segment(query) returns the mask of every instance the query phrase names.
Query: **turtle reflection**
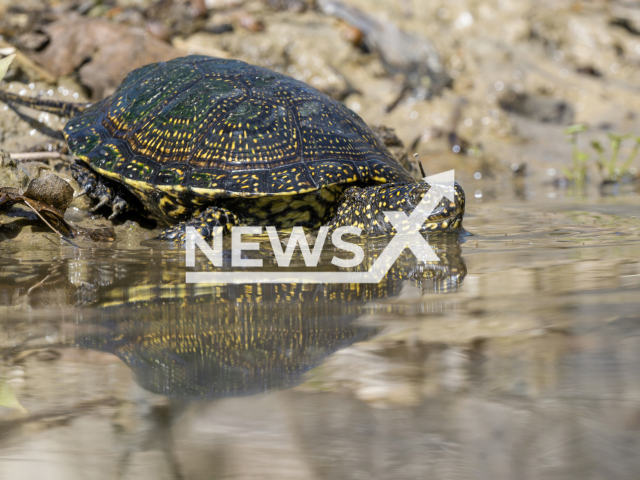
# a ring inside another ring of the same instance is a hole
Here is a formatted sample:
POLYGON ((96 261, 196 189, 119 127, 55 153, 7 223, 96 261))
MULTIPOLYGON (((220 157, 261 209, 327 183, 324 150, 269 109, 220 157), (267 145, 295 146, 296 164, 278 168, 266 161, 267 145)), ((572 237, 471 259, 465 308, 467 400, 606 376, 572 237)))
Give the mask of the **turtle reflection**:
MULTIPOLYGON (((209 398, 248 394, 291 387, 303 381, 302 375, 334 352, 376 334, 374 327, 361 322, 362 313, 392 313, 405 306, 385 300, 398 294, 407 283, 420 288, 424 294, 457 291, 466 274, 466 265, 461 257, 460 236, 430 236, 429 242, 441 261, 422 264, 407 250, 379 284, 294 284, 184 285, 184 252, 167 250, 128 250, 106 249, 84 250, 46 262, 21 262, 5 257, 0 282, 0 306, 24 305, 37 312, 74 306, 74 336, 60 335, 58 345, 100 350, 116 355, 130 367, 140 385, 149 391, 176 398, 209 398)), ((388 243, 387 239, 366 244, 368 254, 361 268, 366 270, 388 243)), ((38 348, 29 333, 24 344, 2 350, 7 356, 28 349, 53 347, 49 340, 38 348)), ((441 296, 432 299, 427 295, 422 297, 421 311, 440 310, 441 296)), ((304 268, 302 258, 295 255, 290 268, 304 268)), ((328 251, 321 264, 328 264, 336 252, 328 251)), ((272 252, 254 252, 272 259, 272 252)), ((196 267, 201 270, 207 266, 206 260, 196 267)))
POLYGON ((82 317, 89 329, 75 339, 77 346, 109 352, 118 356, 133 370, 140 385, 149 391, 173 397, 217 397, 243 395, 291 387, 301 382, 303 373, 316 366, 327 356, 375 333, 375 329, 357 321, 369 303, 397 295, 407 281, 419 287, 424 293, 456 291, 466 274, 466 267, 460 253, 459 239, 446 238, 430 242, 442 261, 416 265, 414 256, 404 253, 387 276, 378 284, 265 284, 171 287, 146 283, 141 287, 138 279, 136 288, 121 289, 122 295, 118 301, 98 309, 95 318, 82 317))
POLYGON ((323 294, 298 285, 249 285, 236 288, 222 288, 215 294, 202 297, 191 296, 175 301, 151 301, 111 308, 93 323, 94 333, 76 339, 78 346, 110 352, 121 358, 135 373, 139 384, 147 390, 165 395, 187 397, 242 395, 294 386, 305 371, 320 363, 326 356, 370 335, 372 329, 357 326, 353 320, 356 304, 351 301, 346 314, 334 316, 327 307, 323 294))

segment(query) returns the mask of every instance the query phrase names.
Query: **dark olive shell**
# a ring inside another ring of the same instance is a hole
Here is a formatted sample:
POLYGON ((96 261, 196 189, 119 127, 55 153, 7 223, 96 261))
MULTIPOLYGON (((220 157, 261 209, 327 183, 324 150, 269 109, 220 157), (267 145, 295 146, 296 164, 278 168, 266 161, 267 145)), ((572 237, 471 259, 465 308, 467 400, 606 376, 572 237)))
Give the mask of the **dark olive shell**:
POLYGON ((239 61, 199 56, 188 56, 167 62, 148 65, 131 72, 113 95, 89 108, 69 121, 64 130, 72 151, 98 172, 137 188, 154 187, 166 191, 191 191, 209 196, 256 196, 303 193, 331 185, 358 182, 365 184, 412 181, 411 177, 357 114, 314 88, 284 75, 239 61))

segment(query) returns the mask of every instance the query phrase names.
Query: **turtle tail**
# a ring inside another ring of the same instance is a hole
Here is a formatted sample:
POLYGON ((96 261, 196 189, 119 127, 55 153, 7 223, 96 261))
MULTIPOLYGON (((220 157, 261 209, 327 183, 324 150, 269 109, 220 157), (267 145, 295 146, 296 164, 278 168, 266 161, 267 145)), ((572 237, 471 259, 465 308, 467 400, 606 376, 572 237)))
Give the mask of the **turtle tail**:
POLYGON ((63 117, 72 117, 84 111, 91 103, 77 103, 43 99, 18 95, 0 90, 0 101, 9 104, 15 104, 29 107, 39 111, 50 113, 63 117))

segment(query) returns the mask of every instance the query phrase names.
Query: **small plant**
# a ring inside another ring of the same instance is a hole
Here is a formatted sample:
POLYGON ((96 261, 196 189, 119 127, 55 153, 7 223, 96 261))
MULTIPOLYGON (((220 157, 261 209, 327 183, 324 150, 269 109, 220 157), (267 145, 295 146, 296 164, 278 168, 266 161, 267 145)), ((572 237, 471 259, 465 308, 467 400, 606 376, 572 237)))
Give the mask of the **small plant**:
POLYGON ((616 181, 621 177, 630 175, 634 172, 630 171, 632 165, 640 150, 640 136, 634 136, 630 134, 621 135, 609 133, 611 155, 607 158, 604 148, 599 141, 592 141, 591 144, 598 156, 597 164, 605 182, 616 181), (626 161, 618 168, 618 160, 620 148, 623 142, 629 138, 635 138, 635 144, 626 161))
POLYGON ((586 178, 586 166, 590 156, 585 152, 580 151, 578 147, 578 137, 580 133, 586 131, 587 127, 582 124, 574 124, 565 129, 564 133, 570 135, 570 141, 572 145, 572 165, 571 169, 564 167, 561 169, 569 181, 573 181, 576 186, 580 186, 583 185, 586 178))
MULTIPOLYGON (((640 136, 629 134, 622 135, 609 132, 609 154, 598 140, 591 141, 591 145, 597 155, 596 164, 603 178, 603 184, 620 181, 623 177, 634 177, 635 171, 631 166, 640 152, 640 136), (635 139, 635 144, 625 161, 619 166, 619 155, 623 142, 631 138, 635 139)), ((581 151, 578 146, 578 135, 588 129, 584 124, 576 124, 568 127, 563 132, 570 136, 572 147, 572 163, 571 168, 563 167, 562 170, 568 181, 577 187, 583 186, 587 176, 587 165, 591 157, 589 153, 581 151)))

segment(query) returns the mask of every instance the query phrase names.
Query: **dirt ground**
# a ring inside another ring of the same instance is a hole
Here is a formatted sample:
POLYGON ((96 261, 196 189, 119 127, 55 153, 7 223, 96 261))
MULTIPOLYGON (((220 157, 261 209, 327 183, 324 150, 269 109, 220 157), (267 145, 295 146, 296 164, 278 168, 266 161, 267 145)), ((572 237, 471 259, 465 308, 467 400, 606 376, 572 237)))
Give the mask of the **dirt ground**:
MULTIPOLYGON (((64 0, 26 1, 0 1, 0 55, 20 52, 1 87, 10 92, 76 101, 95 101, 111 94, 131 68, 192 53, 240 59, 291 75, 344 102, 372 126, 384 125, 394 129, 410 153, 418 152, 428 175, 453 167, 469 197, 480 190, 486 198, 517 181, 546 186, 567 184, 561 168, 571 165, 571 146, 563 129, 576 122, 589 127, 580 137, 580 148, 590 154, 586 175, 593 188, 602 181, 589 142, 595 139, 607 144, 607 135, 640 132, 640 69, 640 6, 624 1, 491 1, 351 0, 345 3, 331 0, 121 0, 77 2, 64 0)), ((13 153, 66 150, 60 133, 66 119, 0 104, 0 149, 13 153)), ((19 162, 17 168, 31 178, 52 169, 69 180, 65 166, 59 160, 19 162)), ((4 167, 0 181, 14 186, 27 180, 12 167, 4 167)), ((77 199, 70 211, 81 217, 90 204, 77 199)), ((632 150, 632 140, 622 146, 621 159, 632 150)), ((637 160, 630 171, 637 173, 637 160)))

